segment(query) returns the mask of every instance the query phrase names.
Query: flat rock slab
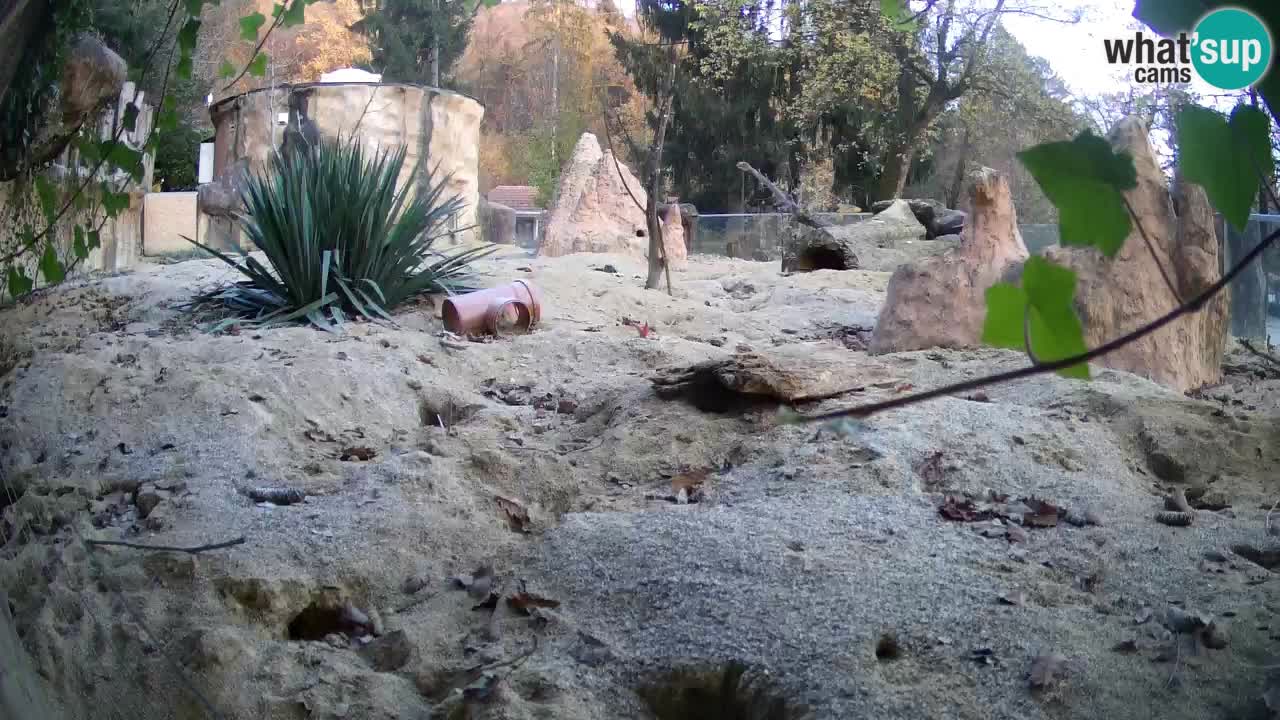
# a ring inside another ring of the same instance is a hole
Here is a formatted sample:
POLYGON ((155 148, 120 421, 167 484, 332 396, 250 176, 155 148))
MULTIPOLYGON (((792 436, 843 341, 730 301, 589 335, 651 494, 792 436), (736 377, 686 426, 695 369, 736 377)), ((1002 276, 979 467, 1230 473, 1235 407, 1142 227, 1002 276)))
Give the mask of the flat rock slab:
POLYGON ((764 397, 790 403, 834 397, 875 383, 892 382, 893 374, 886 366, 868 361, 866 357, 828 343, 817 342, 794 344, 736 354, 727 358, 709 360, 690 366, 667 368, 651 379, 659 394, 665 397, 675 397, 708 380, 712 380, 725 389, 746 396, 764 397))

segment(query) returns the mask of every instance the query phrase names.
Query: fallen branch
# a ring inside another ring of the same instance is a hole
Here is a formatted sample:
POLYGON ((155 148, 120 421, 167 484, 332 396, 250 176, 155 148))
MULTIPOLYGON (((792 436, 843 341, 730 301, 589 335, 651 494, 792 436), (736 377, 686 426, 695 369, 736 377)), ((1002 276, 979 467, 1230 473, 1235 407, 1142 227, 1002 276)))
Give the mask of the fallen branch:
POLYGON ((236 546, 246 543, 246 538, 242 536, 231 540, 212 544, 190 547, 165 546, 141 544, 119 541, 86 539, 85 544, 92 547, 103 546, 113 546, 152 551, 180 552, 194 554, 236 546))
POLYGON ((783 212, 790 214, 800 223, 809 227, 825 231, 827 226, 820 223, 805 212, 770 180, 748 163, 740 160, 736 165, 739 170, 750 174, 770 191, 776 207, 783 212))
POLYGON ((1280 369, 1280 359, 1270 352, 1257 349, 1250 340, 1241 338, 1239 341, 1250 353, 1266 361, 1278 369, 1280 369))
POLYGON ((1195 297, 1166 314, 1131 332, 1086 352, 1062 359, 955 383, 930 390, 882 401, 810 416, 797 416, 794 421, 804 423, 825 421, 843 418, 864 418, 877 413, 908 406, 945 396, 967 392, 994 385, 1061 370, 1099 358, 1151 334, 1181 317, 1197 312, 1227 286, 1280 237, 1280 229, 1267 236, 1221 278, 1195 297))

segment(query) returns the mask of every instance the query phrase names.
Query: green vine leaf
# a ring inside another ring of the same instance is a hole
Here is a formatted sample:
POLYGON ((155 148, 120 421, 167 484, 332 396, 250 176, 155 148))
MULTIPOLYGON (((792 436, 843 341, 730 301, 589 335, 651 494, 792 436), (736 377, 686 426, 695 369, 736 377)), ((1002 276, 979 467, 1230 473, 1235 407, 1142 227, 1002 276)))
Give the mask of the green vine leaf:
POLYGON ((10 266, 8 273, 8 290, 11 297, 17 298, 27 294, 33 289, 34 285, 33 281, 19 268, 10 266))
POLYGON ((105 181, 101 183, 102 200, 103 210, 109 218, 114 218, 129 207, 130 201, 128 193, 118 193, 113 191, 105 181))
POLYGON ((131 102, 126 104, 122 119, 122 123, 126 131, 131 133, 136 130, 137 122, 139 115, 139 108, 135 103, 131 102))
POLYGON ((82 260, 88 257, 89 250, 87 245, 83 225, 75 225, 73 232, 74 236, 73 245, 73 251, 76 257, 82 260))
POLYGON ((1136 173, 1131 156, 1126 152, 1116 153, 1107 141, 1086 130, 1072 140, 1041 144, 1019 153, 1018 157, 1059 212, 1061 243, 1068 246, 1094 246, 1110 258, 1122 247, 1131 229, 1131 221, 1124 203, 1122 192, 1136 187, 1136 173))
POLYGON ((221 79, 229 79, 235 76, 237 71, 235 66, 229 60, 223 60, 219 67, 218 74, 221 79))
POLYGON ((59 259, 52 243, 47 244, 39 264, 39 268, 46 281, 49 285, 60 283, 65 277, 65 268, 63 264, 59 259))
POLYGON ((145 171, 143 161, 143 153, 129 147, 122 142, 116 142, 111 149, 107 157, 108 162, 118 168, 127 172, 136 180, 141 180, 145 171))
POLYGON ((881 13, 897 30, 908 30, 914 27, 914 16, 905 0, 880 0, 880 7, 881 13))
POLYGON ((284 14, 280 24, 284 28, 288 28, 303 24, 305 21, 305 12, 306 4, 305 0, 292 0, 284 14))
POLYGON ((264 53, 260 52, 248 66, 248 71, 251 76, 258 77, 263 77, 266 73, 268 60, 268 56, 264 53))
POLYGON ((239 21, 241 39, 250 42, 256 42, 259 36, 259 32, 262 26, 266 21, 266 17, 260 12, 257 12, 240 18, 239 21))
POLYGON ((57 191, 52 182, 44 176, 37 176, 35 179, 35 188, 42 211, 47 221, 52 223, 57 213, 57 191))
POLYGON ((100 233, 99 229, 93 229, 88 232, 87 237, 87 246, 89 250, 97 249, 101 246, 100 233))
POLYGON ((190 17, 180 30, 177 38, 181 57, 185 58, 189 58, 195 48, 201 23, 199 19, 195 17, 190 17))
POLYGON ((204 3, 204 0, 186 0, 186 7, 188 14, 192 17, 198 17, 201 15, 204 3))
POLYGON ((157 128, 163 131, 171 131, 176 130, 180 122, 177 110, 176 101, 173 95, 165 98, 162 104, 162 110, 157 119, 157 128))
MULTIPOLYGON (((986 291, 987 314, 984 323, 982 340, 992 346, 1025 351, 1028 335, 1032 353, 1040 362, 1050 362, 1086 352, 1083 328, 1074 308, 1075 272, 1052 263, 1038 256, 1033 256, 1024 264, 1021 287, 1006 283, 997 283, 986 291), (1023 331, 1029 324, 1029 334, 1023 331)), ((1089 377, 1089 365, 1082 363, 1057 371, 1063 376, 1084 379, 1089 377)))
POLYGON ((1269 136, 1270 122, 1264 113, 1247 105, 1238 105, 1233 111, 1229 120, 1215 111, 1196 106, 1187 106, 1178 113, 1176 123, 1180 167, 1185 178, 1202 186, 1215 207, 1234 228, 1243 231, 1260 184, 1260 176, 1270 177, 1274 170, 1269 136))
POLYGON ((189 56, 185 56, 180 58, 178 63, 176 64, 175 71, 178 77, 182 79, 191 79, 193 76, 193 59, 189 56))

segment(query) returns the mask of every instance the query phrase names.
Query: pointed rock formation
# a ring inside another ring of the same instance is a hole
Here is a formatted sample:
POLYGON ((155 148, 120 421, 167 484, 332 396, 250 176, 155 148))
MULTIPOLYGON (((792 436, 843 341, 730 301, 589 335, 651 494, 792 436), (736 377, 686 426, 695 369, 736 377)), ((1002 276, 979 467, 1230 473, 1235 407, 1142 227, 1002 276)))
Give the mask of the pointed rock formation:
POLYGON ((886 299, 872 336, 869 350, 874 354, 938 347, 969 347, 979 345, 985 313, 985 290, 1000 280, 1006 271, 1024 261, 1029 256, 1017 227, 1016 213, 1006 179, 994 170, 983 168, 970 175, 968 222, 964 228, 960 244, 944 253, 899 266, 890 279, 886 299))
MULTIPOLYGON (((649 244, 643 207, 648 197, 643 185, 624 164, 615 161, 611 151, 602 151, 594 134, 583 133, 562 176, 554 205, 550 213, 545 234, 538 248, 538 255, 554 257, 579 252, 617 253, 645 259, 649 244)), ((673 270, 683 269, 687 255, 682 232, 675 233, 680 224, 677 212, 674 225, 667 218, 664 245, 673 270)))

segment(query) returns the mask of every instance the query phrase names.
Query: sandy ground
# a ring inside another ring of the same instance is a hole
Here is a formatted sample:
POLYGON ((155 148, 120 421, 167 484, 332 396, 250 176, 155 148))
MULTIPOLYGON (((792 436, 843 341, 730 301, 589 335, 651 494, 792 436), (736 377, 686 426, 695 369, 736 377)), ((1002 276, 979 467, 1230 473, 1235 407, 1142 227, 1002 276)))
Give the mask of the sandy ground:
MULTIPOLYGON (((919 405, 841 427, 781 424, 774 406, 755 404, 716 414, 655 394, 650 378, 660 369, 797 344, 848 355, 841 372, 865 373, 867 384, 854 392, 799 407, 809 414, 1020 365, 1017 354, 983 349, 868 357, 860 348, 882 301, 888 273, 824 271, 782 278, 775 264, 694 257, 672 295, 642 289, 642 266, 622 257, 576 255, 557 259, 506 258, 485 264, 494 281, 526 277, 544 290, 543 324, 530 335, 462 344, 441 336, 437 308, 427 302, 397 315, 398 328, 357 324, 341 337, 302 327, 208 336, 172 305, 229 276, 213 262, 187 262, 65 287, 0 314, 5 543, 0 571, 26 649, 68 718, 206 718, 202 697, 226 718, 655 718, 641 694, 676 675, 691 684, 737 660, 815 718, 1265 718, 1266 663, 1275 663, 1277 546, 1265 532, 1266 511, 1280 496, 1274 477, 1279 366, 1235 349, 1223 384, 1186 398, 1127 374, 1099 371, 1089 383, 1046 377, 919 405), (1091 523, 1022 529, 997 522, 953 522, 938 513, 945 495, 1047 499, 1091 523), (1187 528, 1156 523, 1165 493, 1178 487, 1211 500, 1187 528), (245 543, 196 555, 86 546, 84 539, 192 546, 244 537, 245 543), (1212 619, 1221 649, 1168 630, 1171 609, 1212 619), (280 505, 250 499, 252 489, 301 489, 306 502, 280 505), (1029 686, 1035 659, 1057 656, 1048 688, 1029 686), (702 480, 690 505, 663 499, 690 477, 702 480)), ((687 709, 660 717, 773 717, 687 709)))

